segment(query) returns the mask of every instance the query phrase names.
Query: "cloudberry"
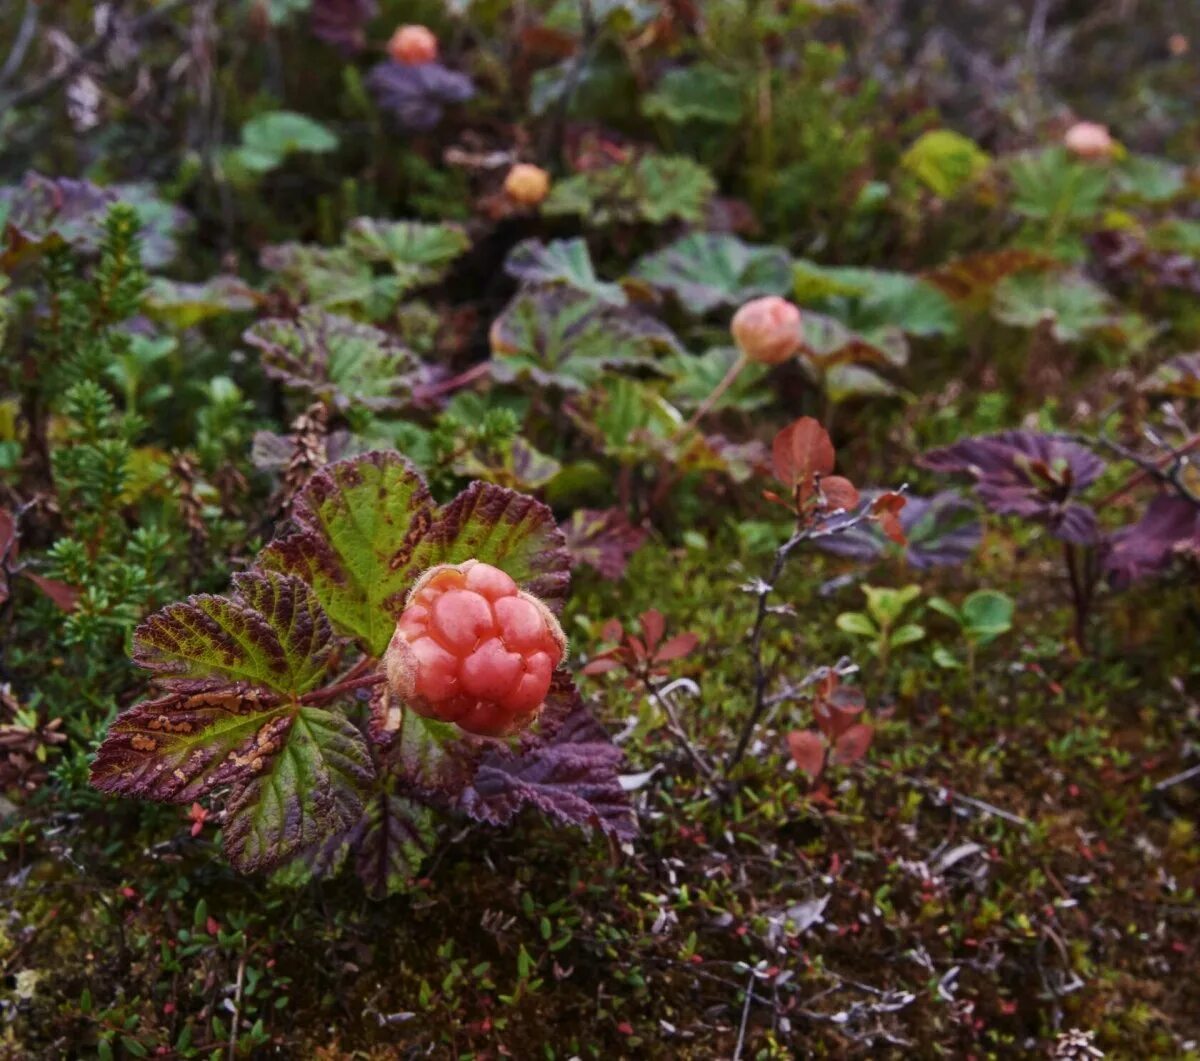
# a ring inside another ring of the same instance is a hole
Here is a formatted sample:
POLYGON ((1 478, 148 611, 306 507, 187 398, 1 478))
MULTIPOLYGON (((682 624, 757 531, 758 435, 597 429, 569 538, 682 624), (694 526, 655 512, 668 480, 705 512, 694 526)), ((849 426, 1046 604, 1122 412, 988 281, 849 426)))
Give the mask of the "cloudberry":
POLYGON ((389 39, 387 50, 392 59, 397 62, 412 65, 421 65, 433 62, 438 57, 438 40, 434 33, 422 25, 400 25, 389 39))
POLYGON ((413 588, 385 656, 388 682, 393 692, 421 715, 456 724, 465 731, 482 736, 501 736, 523 728, 536 719, 550 687, 552 674, 566 652, 566 640, 559 623, 543 602, 518 588, 513 579, 498 568, 472 559, 457 565, 439 565, 426 571, 413 588))
POLYGON ((783 362, 797 353, 802 343, 801 313, 794 304, 778 296, 769 296, 752 300, 741 306, 732 318, 731 331, 737 345, 748 360, 772 365, 783 362))
POLYGON ((1063 142, 1068 151, 1080 159, 1091 160, 1107 158, 1113 155, 1115 148, 1115 143, 1107 127, 1101 124, 1083 121, 1072 125, 1066 132, 1063 142))
POLYGON ((525 206, 536 206, 546 199, 550 188, 550 176, 543 168, 527 163, 517 163, 510 170, 504 183, 504 191, 513 201, 525 206))

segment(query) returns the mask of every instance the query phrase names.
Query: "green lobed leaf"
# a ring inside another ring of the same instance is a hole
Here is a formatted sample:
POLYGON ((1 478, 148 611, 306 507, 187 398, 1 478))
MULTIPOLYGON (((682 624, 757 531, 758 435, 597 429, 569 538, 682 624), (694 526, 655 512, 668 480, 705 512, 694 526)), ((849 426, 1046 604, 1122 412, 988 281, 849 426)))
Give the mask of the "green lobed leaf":
POLYGON ((241 146, 231 154, 236 164, 255 174, 265 173, 281 165, 288 155, 297 152, 327 153, 337 148, 338 138, 319 122, 300 113, 282 110, 259 114, 247 121, 241 131, 241 146))
POLYGON ((672 332, 657 319, 631 306, 614 304, 562 284, 536 284, 521 290, 494 322, 489 336, 495 358, 491 367, 493 378, 505 382, 526 378, 541 386, 580 391, 601 378, 606 368, 653 368, 661 355, 682 349, 672 332))
POLYGON ((332 464, 313 476, 294 502, 293 519, 299 530, 269 544, 258 557, 260 566, 297 575, 309 584, 337 627, 359 639, 367 653, 380 657, 391 637, 411 584, 429 566, 474 558, 503 568, 519 583, 553 607, 560 605, 569 581, 569 554, 549 508, 532 498, 492 484, 475 483, 441 510, 436 510, 424 481, 406 460, 396 453, 373 452, 332 464))
POLYGON ((428 564, 419 565, 413 556, 435 521, 435 506, 423 479, 405 459, 396 454, 377 451, 332 464, 315 474, 294 501, 293 520, 300 530, 270 543, 257 558, 261 568, 292 573, 307 582, 336 626, 359 639, 368 652, 379 657, 389 642, 412 581, 428 564))
POLYGON ((901 159, 901 166, 919 180, 939 198, 952 198, 987 170, 991 159, 973 140, 951 130, 939 129, 925 132, 910 146, 901 159))
POLYGON ((386 333, 370 325, 308 307, 296 319, 274 318, 257 322, 242 335, 245 342, 259 350, 263 368, 274 379, 344 412, 360 405, 377 412, 402 408, 410 395, 412 382, 421 369, 415 357, 386 333))
POLYGON ((556 183, 541 209, 545 216, 580 215, 593 227, 641 221, 658 224, 671 220, 699 223, 717 185, 709 171, 686 156, 645 155, 634 162, 585 172, 556 183))
POLYGON ((235 791, 228 804, 224 836, 226 853, 234 867, 245 873, 273 868, 349 829, 360 817, 363 810, 362 790, 375 776, 366 742, 353 724, 341 714, 310 706, 301 706, 295 713, 281 748, 235 791))
POLYGON ((317 686, 325 671, 335 644, 330 623, 314 592, 300 579, 270 571, 235 575, 235 596, 198 595, 168 606, 146 620, 135 632, 133 658, 138 665, 154 672, 159 683, 177 691, 196 691, 239 682, 297 696, 317 686))
POLYGON ((791 282, 791 260, 787 251, 779 247, 750 245, 729 234, 697 232, 688 234, 667 247, 643 257, 634 267, 634 275, 655 286, 673 292, 687 311, 700 315, 723 305, 734 306, 760 295, 782 294, 788 290, 791 282))
POLYGON ((665 74, 652 92, 643 97, 641 105, 643 114, 651 118, 663 118, 675 124, 684 125, 693 122, 706 122, 721 125, 734 125, 738 123, 743 111, 743 99, 740 78, 710 63, 701 62, 691 66, 672 69, 665 74))
POLYGON ((1104 290, 1081 274, 1070 272, 1025 272, 1008 277, 999 284, 994 292, 992 309, 996 318, 1005 323, 1024 328, 1034 328, 1047 323, 1053 335, 1060 342, 1078 341, 1088 333, 1109 323, 1112 317, 1111 300, 1104 290))
POLYGON ((596 274, 587 244, 583 239, 553 240, 547 244, 535 239, 524 240, 513 248, 505 263, 505 272, 526 284, 561 283, 599 299, 617 305, 626 305, 627 297, 620 285, 603 281, 596 274))
POLYGON ((356 873, 366 886, 369 895, 377 899, 402 891, 428 853, 436 835, 433 813, 430 809, 412 800, 383 791, 372 797, 366 805, 363 820, 351 841, 356 873))

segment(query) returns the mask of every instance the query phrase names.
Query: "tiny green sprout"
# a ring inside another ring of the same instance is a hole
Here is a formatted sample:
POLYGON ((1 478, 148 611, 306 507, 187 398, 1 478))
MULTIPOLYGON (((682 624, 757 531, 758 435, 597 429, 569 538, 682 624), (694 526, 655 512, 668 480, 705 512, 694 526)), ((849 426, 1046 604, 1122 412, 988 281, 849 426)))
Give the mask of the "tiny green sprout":
MULTIPOLYGON (((978 648, 988 644, 1011 629, 1015 605, 1011 597, 999 591, 986 589, 973 592, 963 602, 960 609, 944 598, 936 597, 929 600, 929 607, 956 623, 967 646, 968 667, 973 675, 975 655, 978 648)), ((934 660, 939 666, 949 669, 959 669, 963 665, 954 654, 943 646, 938 646, 933 653, 934 660)))
POLYGON ((925 635, 924 627, 916 623, 900 623, 901 617, 908 608, 921 594, 920 587, 914 584, 897 589, 865 585, 861 587, 867 600, 866 610, 862 612, 844 612, 837 617, 836 624, 839 629, 854 636, 867 639, 870 651, 879 659, 881 668, 886 669, 893 649, 922 640, 925 635))

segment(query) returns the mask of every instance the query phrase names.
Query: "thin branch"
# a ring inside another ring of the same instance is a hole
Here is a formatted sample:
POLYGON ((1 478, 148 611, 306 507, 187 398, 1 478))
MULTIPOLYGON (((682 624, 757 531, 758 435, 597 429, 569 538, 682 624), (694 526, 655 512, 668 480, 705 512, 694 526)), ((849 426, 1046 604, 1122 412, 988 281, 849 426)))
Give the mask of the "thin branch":
POLYGON ((38 3, 33 0, 26 0, 21 23, 19 27, 8 56, 0 72, 0 85, 8 83, 16 74, 23 62, 34 35, 38 18, 38 3))
POLYGON ((1103 435, 1093 436, 1078 434, 1060 436, 1065 439, 1095 449, 1104 449, 1121 459, 1136 465, 1146 478, 1150 478, 1170 487, 1184 499, 1200 508, 1200 495, 1194 494, 1183 478, 1183 472, 1189 465, 1188 457, 1193 450, 1200 446, 1200 436, 1195 436, 1179 447, 1170 447, 1169 452, 1157 460, 1148 459, 1118 442, 1103 435))
POLYGON ((1162 792, 1178 784, 1183 783, 1195 777, 1200 777, 1200 764, 1199 764, 1165 779, 1154 785, 1153 791, 1157 793, 1162 792))
POLYGON ((754 678, 754 694, 753 707, 744 724, 736 745, 725 765, 725 774, 730 774, 744 755, 755 729, 761 720, 768 705, 766 693, 769 677, 763 661, 763 637, 766 619, 769 612, 768 600, 781 576, 791 554, 798 546, 806 542, 842 533, 868 520, 872 513, 872 504, 868 504, 844 521, 837 521, 838 513, 834 513, 818 526, 797 530, 776 552, 771 568, 765 581, 760 581, 754 586, 759 600, 750 638, 750 649, 754 678))
POLYGON ((753 988, 754 982, 754 974, 752 969, 746 989, 746 998, 744 1003, 736 1046, 731 1061, 740 1061, 744 1045, 751 1005, 754 998, 753 988))
MULTIPOLYGON (((13 93, 0 101, 4 109, 14 109, 32 104, 55 92, 61 85, 72 79, 90 63, 99 58, 114 38, 118 28, 118 21, 114 18, 109 21, 103 32, 79 50, 73 58, 59 71, 49 74, 25 88, 13 93)), ((130 38, 136 38, 161 22, 165 21, 178 11, 191 5, 196 0, 167 0, 163 4, 135 19, 127 25, 126 32, 130 38)))
POLYGON ((661 706, 668 719, 668 730, 684 750, 702 775, 711 782, 715 782, 717 778, 715 770, 699 752, 690 740, 679 719, 670 695, 669 689, 679 683, 671 683, 671 686, 657 689, 649 679, 645 679, 645 687, 651 698, 661 706))

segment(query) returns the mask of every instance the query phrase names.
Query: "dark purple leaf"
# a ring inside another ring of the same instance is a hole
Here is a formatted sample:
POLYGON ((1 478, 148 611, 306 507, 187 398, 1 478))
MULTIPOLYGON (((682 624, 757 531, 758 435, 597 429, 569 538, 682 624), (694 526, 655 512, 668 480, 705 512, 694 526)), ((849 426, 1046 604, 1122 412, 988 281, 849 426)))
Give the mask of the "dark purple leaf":
POLYGON ((314 0, 311 11, 310 22, 312 33, 319 39, 341 50, 343 54, 350 54, 362 50, 365 45, 365 26, 377 13, 376 0, 314 0))
POLYGON ((1094 511, 1072 500, 1103 473, 1106 463, 1082 445, 1050 435, 1016 429, 991 436, 963 440, 953 445, 926 453, 918 463, 935 472, 970 476, 975 482, 977 495, 988 509, 998 514, 1019 516, 1046 526, 1054 536, 1073 544, 1093 544, 1098 536, 1094 511))
POLYGON ((438 124, 447 105, 465 102, 474 96, 474 85, 468 76, 450 70, 436 62, 412 65, 388 61, 377 65, 367 75, 367 83, 381 108, 392 116, 402 128, 417 132, 429 131, 438 124))
POLYGON ((1161 494, 1152 499, 1140 521, 1113 533, 1105 558, 1106 575, 1114 586, 1122 588, 1142 579, 1163 574, 1170 568, 1175 559, 1184 553, 1200 554, 1200 508, 1183 497, 1161 494))
POLYGON ((361 822, 350 832, 349 845, 354 854, 355 871, 373 898, 381 898, 404 888, 429 850, 435 833, 432 812, 418 803, 383 791, 377 794, 367 802, 361 822))
POLYGON ((470 786, 461 794, 460 807, 472 818, 494 824, 507 824, 525 807, 533 807, 561 823, 578 825, 586 830, 596 827, 617 840, 630 840, 636 835, 636 819, 618 779, 623 755, 575 695, 572 710, 559 725, 548 742, 517 755, 498 750, 485 755, 470 786))
POLYGON ((643 543, 647 536, 645 531, 630 524, 624 512, 615 508, 606 510, 576 510, 568 524, 563 527, 573 562, 588 564, 607 579, 616 580, 623 575, 630 558, 643 543))
MULTIPOLYGON (((898 514, 901 529, 907 540, 907 547, 894 546, 874 521, 862 523, 830 536, 816 539, 816 544, 825 551, 864 562, 872 562, 893 551, 902 553, 908 564, 918 570, 964 563, 978 546, 982 538, 982 527, 976 516, 974 506, 953 491, 944 491, 928 498, 905 494, 906 504, 898 514)), ((864 500, 872 501, 884 492, 880 490, 866 490, 861 493, 864 500)), ((846 517, 836 517, 827 523, 830 528, 846 521, 846 517)))

